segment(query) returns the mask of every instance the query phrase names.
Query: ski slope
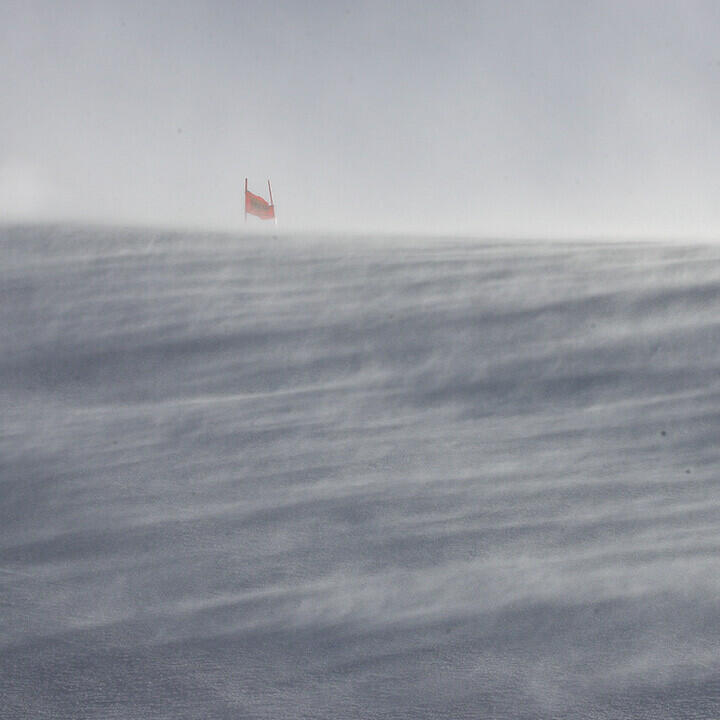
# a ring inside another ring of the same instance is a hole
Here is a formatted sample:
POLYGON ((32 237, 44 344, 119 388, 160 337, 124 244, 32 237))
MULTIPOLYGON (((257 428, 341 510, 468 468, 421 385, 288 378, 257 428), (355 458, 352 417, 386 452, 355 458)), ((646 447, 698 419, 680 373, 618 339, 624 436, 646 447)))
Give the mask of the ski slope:
POLYGON ((3 718, 191 719, 570 718, 716 718, 720 713, 720 246, 638 243, 502 243, 446 239, 240 236, 68 227, 17 227, 0 229, 0 695, 3 718))

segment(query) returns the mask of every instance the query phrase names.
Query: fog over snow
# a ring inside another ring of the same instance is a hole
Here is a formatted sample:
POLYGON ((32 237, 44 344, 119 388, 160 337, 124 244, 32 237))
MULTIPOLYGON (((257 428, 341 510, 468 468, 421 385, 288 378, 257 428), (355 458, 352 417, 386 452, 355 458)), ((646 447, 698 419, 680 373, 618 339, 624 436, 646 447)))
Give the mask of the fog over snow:
POLYGON ((716 236, 720 225, 717 191, 720 168, 720 50, 720 7, 714 1, 646 0, 474 2, 357 2, 314 0, 254 3, 229 1, 4 0, 0 5, 0 97, 0 214, 13 219, 88 220, 237 229, 242 223, 242 187, 245 175, 261 191, 268 176, 273 180, 280 221, 285 229, 336 229, 545 236, 565 235, 716 236))
POLYGON ((714 720, 720 716, 720 260, 719 229, 720 4, 709 2, 184 2, 0 1, 0 716, 4 720, 238 720, 485 720, 714 720), (271 177, 279 224, 244 217, 244 178, 260 194, 271 177))

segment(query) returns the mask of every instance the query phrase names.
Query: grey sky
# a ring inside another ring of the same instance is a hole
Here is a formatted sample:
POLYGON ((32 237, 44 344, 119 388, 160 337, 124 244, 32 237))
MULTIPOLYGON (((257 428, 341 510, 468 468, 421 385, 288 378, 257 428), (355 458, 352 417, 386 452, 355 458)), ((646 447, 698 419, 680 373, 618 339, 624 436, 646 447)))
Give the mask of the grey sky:
POLYGON ((334 229, 548 235, 626 234, 687 236, 720 234, 720 3, 680 1, 414 2, 228 2, 141 2, 0 0, 0 217, 11 219, 80 219, 232 228, 243 227, 242 184, 248 174, 252 189, 264 193, 271 177, 281 226, 290 229, 334 229))

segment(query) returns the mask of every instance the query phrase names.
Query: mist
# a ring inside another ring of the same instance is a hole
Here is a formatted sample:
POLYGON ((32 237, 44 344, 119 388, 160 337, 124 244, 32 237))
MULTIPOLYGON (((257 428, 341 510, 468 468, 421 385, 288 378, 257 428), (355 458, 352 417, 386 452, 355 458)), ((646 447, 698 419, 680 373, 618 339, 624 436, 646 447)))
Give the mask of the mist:
POLYGON ((271 177, 281 229, 540 236, 647 236, 714 237, 720 227, 720 204, 716 199, 720 164, 720 141, 715 131, 720 107, 720 6, 711 2, 448 2, 441 5, 410 2, 42 2, 7 0, 0 6, 0 95, 0 220, 128 223, 228 229, 243 228, 242 187, 247 175, 251 190, 262 193, 271 177))
POLYGON ((720 205, 715 198, 720 165, 720 4, 707 2, 334 2, 0 1, 0 696, 3 718, 337 720, 555 720, 720 718, 720 487, 717 442, 720 426, 720 205))

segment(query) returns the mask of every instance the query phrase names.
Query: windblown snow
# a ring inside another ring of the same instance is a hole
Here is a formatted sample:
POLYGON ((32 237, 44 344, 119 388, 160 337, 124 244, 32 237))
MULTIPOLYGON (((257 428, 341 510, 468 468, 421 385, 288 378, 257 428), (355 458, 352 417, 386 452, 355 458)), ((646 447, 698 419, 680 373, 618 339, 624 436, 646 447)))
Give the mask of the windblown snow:
POLYGON ((53 227, 19 227, 0 230, 0 713, 3 718, 252 719, 507 718, 716 718, 720 713, 720 246, 463 242, 454 240, 252 237, 53 227))

